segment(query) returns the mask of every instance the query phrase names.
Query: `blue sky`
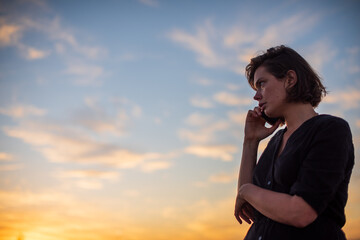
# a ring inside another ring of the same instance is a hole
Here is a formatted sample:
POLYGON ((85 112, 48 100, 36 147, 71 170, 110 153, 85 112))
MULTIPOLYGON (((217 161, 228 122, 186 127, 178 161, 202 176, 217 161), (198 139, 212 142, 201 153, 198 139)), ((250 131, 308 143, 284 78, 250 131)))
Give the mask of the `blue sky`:
MULTIPOLYGON (((128 239, 142 239, 150 234, 156 239, 167 239, 168 234, 176 234, 181 239, 237 239, 246 233, 248 226, 239 226, 232 215, 237 173, 240 161, 244 118, 247 111, 257 105, 252 99, 254 92, 248 85, 244 76, 244 69, 250 58, 272 46, 284 44, 293 48, 306 58, 321 76, 330 93, 315 111, 344 117, 351 125, 357 157, 360 144, 360 31, 358 26, 360 5, 359 0, 329 1, 161 1, 154 0, 109 1, 59 1, 25 0, 0 2, 0 190, 2 207, 0 237, 12 239, 22 233, 26 239, 71 239, 80 235, 85 239, 121 236, 128 239), (73 226, 79 226, 80 232, 68 233, 73 226)), ((354 226, 360 225, 359 192, 355 187, 360 181, 360 168, 356 164, 350 188, 346 233, 350 239, 359 239, 360 233, 354 226)), ((260 153, 266 144, 266 140, 261 146, 260 153)))

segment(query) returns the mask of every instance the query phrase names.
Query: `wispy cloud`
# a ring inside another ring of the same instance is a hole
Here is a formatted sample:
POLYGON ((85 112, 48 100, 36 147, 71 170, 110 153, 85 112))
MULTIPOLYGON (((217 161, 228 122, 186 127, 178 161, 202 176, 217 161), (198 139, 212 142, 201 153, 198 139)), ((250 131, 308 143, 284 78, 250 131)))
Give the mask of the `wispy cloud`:
POLYGON ((61 178, 89 178, 98 179, 113 180, 117 180, 119 177, 119 173, 114 171, 108 171, 90 170, 64 170, 57 172, 57 176, 58 176, 61 178))
POLYGON ((324 99, 323 102, 329 104, 337 105, 342 109, 348 110, 351 109, 358 109, 358 108, 360 104, 360 91, 355 89, 346 89, 346 90, 330 92, 324 99))
POLYGON ((257 45, 262 48, 292 42, 297 38, 312 29, 319 20, 319 15, 310 14, 303 12, 301 12, 286 18, 267 27, 262 34, 258 39, 257 45))
POLYGON ((214 84, 214 81, 210 79, 202 77, 201 78, 197 78, 193 81, 199 85, 204 86, 210 86, 214 84))
POLYGON ((12 154, 7 153, 3 152, 0 152, 0 162, 7 162, 12 161, 14 157, 13 156, 12 154))
POLYGON ((10 46, 15 44, 18 43, 18 42, 21 37, 21 32, 22 28, 19 26, 15 24, 8 24, 3 20, 5 19, 1 19, 0 22, 0 46, 10 46))
POLYGON ((258 40, 258 34, 254 32, 253 32, 249 29, 245 29, 245 28, 241 26, 237 26, 230 30, 229 32, 224 35, 223 40, 224 45, 229 48, 235 49, 241 47, 245 44, 249 44, 254 42, 258 40))
POLYGON ((202 65, 206 67, 219 68, 223 68, 239 74, 244 74, 244 67, 259 50, 265 50, 270 47, 286 43, 290 44, 295 41, 299 37, 312 30, 319 21, 321 16, 317 14, 313 14, 305 12, 301 12, 289 17, 285 17, 277 22, 273 22, 262 29, 252 27, 247 24, 241 23, 230 27, 229 30, 221 28, 216 28, 210 21, 206 21, 202 26, 198 26, 196 33, 191 33, 177 29, 170 32, 169 37, 171 40, 181 45, 185 48, 195 53, 197 61, 202 65))
POLYGON ((236 181, 238 176, 236 173, 232 173, 230 174, 228 173, 223 172, 216 174, 212 175, 209 177, 209 181, 213 183, 230 183, 236 181))
POLYGON ((241 85, 235 84, 226 84, 226 88, 232 91, 235 91, 241 89, 241 85))
POLYGON ((111 99, 108 101, 104 102, 98 99, 90 97, 86 97, 84 100, 85 106, 77 109, 73 112, 72 122, 76 124, 99 134, 105 134, 119 136, 125 135, 128 131, 131 125, 133 120, 141 118, 142 112, 142 108, 137 104, 130 100, 126 98, 121 98, 111 99))
POLYGON ((210 123, 214 116, 212 115, 207 114, 203 114, 196 112, 187 117, 185 121, 188 124, 192 126, 204 126, 210 123))
POLYGON ((65 73, 70 74, 68 75, 74 76, 74 83, 80 85, 96 85, 94 86, 100 85, 103 81, 104 80, 100 79, 104 75, 104 71, 102 67, 101 66, 84 64, 85 63, 71 63, 65 71, 65 73))
POLYGON ((359 73, 360 71, 360 66, 359 61, 355 61, 360 57, 360 46, 354 46, 356 47, 348 48, 346 52, 348 53, 349 57, 349 64, 348 71, 352 74, 359 73))
POLYGON ((47 111, 44 109, 39 108, 32 105, 24 104, 15 104, 10 106, 4 107, 0 107, 0 113, 11 117, 16 119, 23 118, 30 116, 43 116, 45 115, 47 111))
POLYGON ((231 106, 248 105, 249 105, 253 102, 252 101, 249 97, 241 97, 232 93, 226 92, 218 92, 213 96, 214 100, 215 100, 220 103, 231 106))
POLYGON ((0 172, 9 171, 13 171, 18 170, 23 168, 23 164, 15 162, 14 160, 14 156, 11 154, 3 152, 0 152, 0 172))
POLYGON ((216 67, 225 65, 225 60, 220 56, 216 54, 211 43, 212 39, 214 35, 214 30, 212 25, 210 21, 206 21, 204 25, 197 27, 197 30, 195 34, 191 34, 186 32, 182 30, 176 29, 170 32, 168 36, 173 41, 192 51, 196 54, 197 61, 203 65, 207 67, 216 67))
POLYGON ((101 189, 103 186, 103 181, 114 181, 118 180, 120 175, 118 172, 114 171, 103 171, 91 169, 86 169, 88 170, 61 170, 54 173, 55 177, 62 179, 69 179, 74 182, 77 187, 81 188, 94 190, 101 189))
POLYGON ((40 59, 47 57, 50 53, 49 51, 46 51, 33 47, 27 45, 22 42, 22 38, 26 29, 26 26, 22 25, 19 23, 8 24, 5 19, 1 19, 0 22, 0 47, 10 47, 8 46, 16 47, 20 52, 23 57, 29 60, 33 60, 40 59))
POLYGON ((186 148, 185 151, 186 153, 195 155, 196 156, 204 158, 211 158, 220 159, 223 161, 232 161, 233 159, 233 154, 237 152, 238 148, 234 145, 194 145, 186 148))
POLYGON ((40 50, 32 47, 28 47, 26 50, 26 56, 24 56, 28 59, 32 60, 45 58, 48 54, 49 56, 49 52, 47 51, 40 50))
POLYGON ((0 47, 4 47, 11 46, 17 48, 20 52, 23 57, 27 59, 32 60, 44 58, 49 55, 49 51, 44 51, 28 45, 23 42, 23 37, 28 29, 26 25, 21 22, 17 22, 9 23, 9 19, 4 18, 0 20, 0 47))
POLYGON ((13 47, 18 50, 21 56, 28 60, 35 60, 44 59, 57 54, 68 68, 64 72, 75 78, 70 79, 76 84, 85 85, 98 85, 102 82, 105 75, 105 71, 101 64, 95 62, 104 58, 107 54, 107 50, 103 47, 87 43, 86 37, 82 36, 69 27, 63 24, 60 17, 49 17, 49 6, 41 1, 16 1, 4 5, 13 5, 10 9, 0 20, 0 47, 13 47), (38 39, 39 45, 29 41, 29 34, 35 35, 38 39), (35 10, 34 12, 28 11, 18 15, 17 10, 24 7, 35 10))
POLYGON ((80 180, 75 183, 77 187, 90 190, 97 190, 102 188, 103 186, 101 182, 100 181, 89 179, 91 180, 86 179, 84 180, 80 180))
POLYGON ((14 163, 12 164, 8 164, 0 165, 0 172, 11 171, 15 171, 23 168, 23 164, 18 163, 14 163))
MULTIPOLYGON (((97 165, 110 166, 118 168, 137 168, 142 171, 146 172, 150 172, 171 167, 170 159, 176 156, 176 153, 139 152, 122 147, 112 141, 108 140, 118 136, 124 136, 125 130, 129 131, 129 127, 133 120, 141 117, 142 111, 141 107, 132 101, 126 98, 113 98, 109 99, 104 103, 96 98, 86 97, 84 100, 85 105, 71 114, 69 119, 59 123, 40 117, 45 115, 46 111, 30 105, 15 104, 8 107, 0 108, 0 113, 13 117, 19 125, 7 126, 3 126, 2 131, 7 135, 11 137, 18 138, 29 144, 32 148, 41 153, 47 161, 61 163, 67 162, 84 165, 97 165)), ((93 187, 97 189, 101 187, 99 182, 94 180, 89 181, 82 179, 81 187, 93 187)), ((67 175, 78 176, 88 174, 88 177, 98 175, 98 177, 103 176, 98 172, 73 172, 66 172, 67 175)), ((10 157, 4 153, 0 156, 4 159, 10 157)))
POLYGON ((346 57, 345 55, 344 59, 338 59, 340 60, 335 63, 337 63, 337 67, 342 70, 346 70, 346 72, 352 75, 355 74, 360 73, 360 66, 359 62, 360 54, 360 46, 354 46, 350 48, 347 48, 345 51, 346 57))
POLYGON ((156 171, 170 168, 172 165, 172 163, 168 161, 146 161, 148 162, 144 162, 141 166, 142 171, 147 172, 152 172, 156 171))
POLYGON ((229 123, 225 121, 221 120, 223 121, 218 121, 210 124, 210 123, 201 128, 197 130, 191 129, 180 129, 179 132, 179 138, 187 140, 193 143, 209 143, 214 142, 216 138, 215 137, 216 132, 222 131, 228 129, 229 127, 229 123))
POLYGON ((244 125, 245 124, 245 120, 247 115, 247 112, 241 111, 229 111, 231 112, 227 112, 229 113, 227 114, 230 120, 231 121, 235 123, 240 125, 244 125))
POLYGON ((75 128, 52 124, 42 124, 27 122, 29 123, 22 123, 18 126, 8 127, 3 127, 4 133, 11 137, 17 138, 21 139, 43 155, 49 162, 65 163, 63 162, 75 163, 83 165, 97 165, 110 166, 118 168, 133 168, 137 167, 141 168, 148 161, 156 160, 167 161, 170 155, 159 153, 142 153, 130 150, 111 144, 105 143, 95 139, 90 135, 85 132, 75 128))
POLYGON ((22 18, 20 24, 26 29, 35 30, 45 35, 49 40, 54 42, 55 46, 62 46, 63 54, 64 52, 69 53, 74 52, 79 54, 87 59, 95 60, 104 56, 108 53, 103 47, 95 46, 90 46, 83 42, 80 42, 73 32, 69 29, 63 26, 59 17, 52 19, 47 19, 35 20, 32 18, 28 17, 26 18, 22 18))
POLYGON ((203 181, 199 181, 194 183, 194 186, 201 188, 212 186, 214 184, 227 184, 236 182, 236 181, 238 178, 238 172, 233 172, 231 173, 222 171, 222 172, 217 173, 210 175, 207 179, 203 181))
POLYGON ((332 47, 330 43, 327 39, 322 39, 322 40, 315 43, 305 49, 304 54, 305 58, 309 61, 310 65, 318 72, 321 72, 323 67, 329 62, 333 60, 336 56, 337 52, 333 46, 332 47))
POLYGON ((190 102, 193 106, 201 108, 213 108, 214 106, 213 102, 210 99, 206 97, 199 96, 195 96, 190 99, 190 102))

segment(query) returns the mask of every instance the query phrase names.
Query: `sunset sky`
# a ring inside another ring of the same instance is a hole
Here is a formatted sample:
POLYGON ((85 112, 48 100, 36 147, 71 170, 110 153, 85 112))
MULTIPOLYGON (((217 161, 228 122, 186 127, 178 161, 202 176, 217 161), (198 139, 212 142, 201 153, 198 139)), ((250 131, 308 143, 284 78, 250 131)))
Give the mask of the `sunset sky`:
MULTIPOLYGON (((239 225, 233 215, 246 111, 257 105, 253 98, 254 93, 244 77, 244 69, 250 58, 272 46, 285 44, 293 48, 306 58, 321 76, 330 93, 315 111, 342 117, 348 121, 352 130, 356 158, 360 154, 360 0, 326 1, 305 1, 301 0, 279 1, 214 1, 126 0, 88 1, 0 0, 0 240, 91 240, 95 239, 158 240, 176 239, 187 240, 229 240, 242 239, 249 228, 248 224, 239 225)), ((360 164, 355 160, 346 211, 347 221, 344 230, 349 240, 360 239, 360 164)), ((266 140, 260 144, 259 154, 266 147, 266 140)))

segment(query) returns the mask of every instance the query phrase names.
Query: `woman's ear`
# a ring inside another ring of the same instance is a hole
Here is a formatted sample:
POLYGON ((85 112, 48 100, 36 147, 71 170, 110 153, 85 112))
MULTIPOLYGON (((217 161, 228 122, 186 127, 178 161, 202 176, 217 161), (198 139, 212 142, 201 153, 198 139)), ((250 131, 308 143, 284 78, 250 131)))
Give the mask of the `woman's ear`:
POLYGON ((295 71, 293 70, 289 70, 286 75, 285 83, 285 87, 288 89, 293 87, 297 82, 297 75, 295 71))

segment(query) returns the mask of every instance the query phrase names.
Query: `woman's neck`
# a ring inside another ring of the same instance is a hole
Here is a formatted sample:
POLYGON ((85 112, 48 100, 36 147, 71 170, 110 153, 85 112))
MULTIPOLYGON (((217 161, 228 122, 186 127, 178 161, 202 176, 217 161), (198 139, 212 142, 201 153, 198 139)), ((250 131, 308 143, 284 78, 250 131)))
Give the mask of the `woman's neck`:
POLYGON ((310 105, 312 104, 295 103, 291 103, 287 109, 289 110, 285 112, 284 116, 288 132, 292 132, 294 131, 307 120, 317 115, 318 115, 314 110, 314 108, 310 105))

